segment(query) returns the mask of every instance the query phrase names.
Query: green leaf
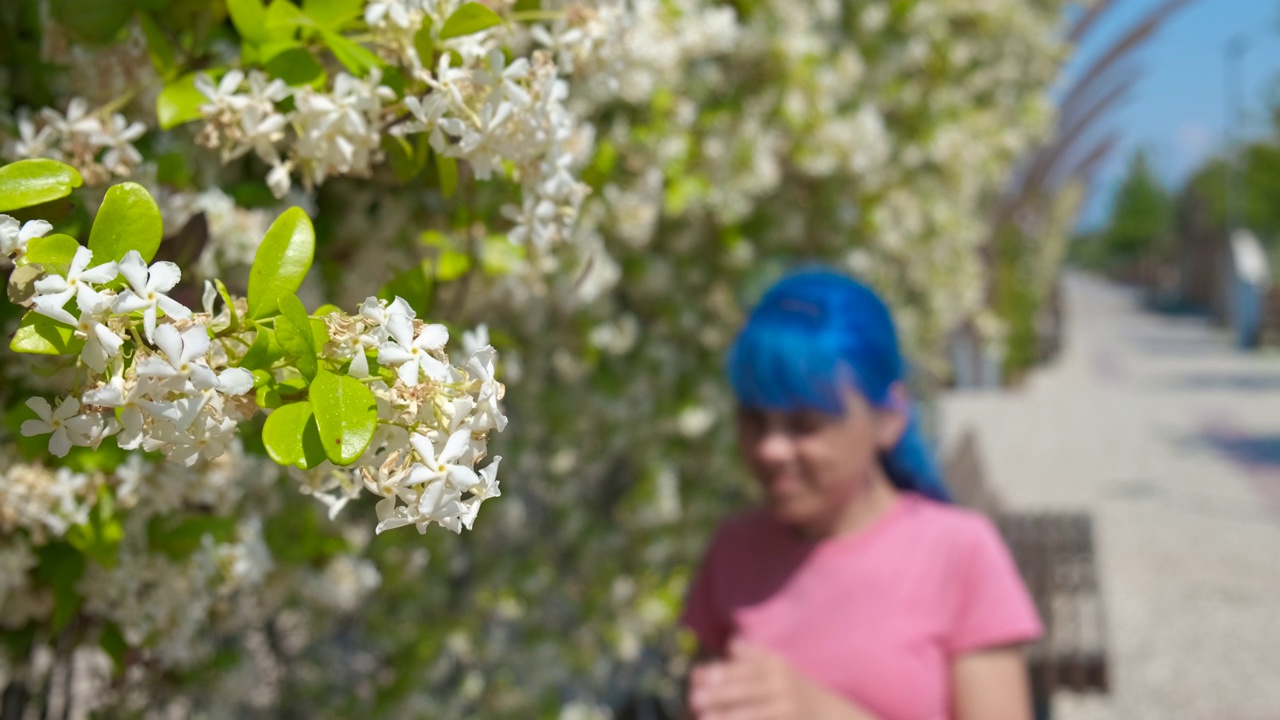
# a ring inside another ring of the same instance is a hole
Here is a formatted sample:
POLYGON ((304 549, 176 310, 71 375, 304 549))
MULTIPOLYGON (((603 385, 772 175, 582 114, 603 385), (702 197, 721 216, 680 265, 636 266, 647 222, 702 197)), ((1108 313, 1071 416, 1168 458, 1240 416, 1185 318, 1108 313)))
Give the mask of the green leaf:
POLYGON ((56 633, 60 631, 78 610, 82 600, 76 591, 76 586, 86 567, 85 557, 67 542, 54 542, 36 549, 38 563, 33 574, 38 583, 52 589, 54 596, 54 605, 50 628, 56 633))
POLYGON ((239 366, 251 370, 257 370, 269 367, 284 356, 284 351, 279 344, 272 329, 258 325, 255 338, 249 349, 241 359, 239 366))
POLYGON ((456 190, 458 179, 458 171, 457 162, 455 158, 444 156, 438 153, 434 153, 440 187, 442 194, 447 198, 451 198, 456 190))
POLYGON ((301 47, 292 47, 275 54, 265 62, 264 66, 268 73, 292 86, 310 85, 315 86, 323 85, 327 79, 327 74, 321 65, 309 51, 301 47))
POLYGON ((174 69, 176 56, 174 48, 164 30, 149 12, 139 12, 139 20, 147 45, 148 54, 157 72, 163 77, 167 77, 174 69))
POLYGON ((124 533, 119 519, 114 513, 113 498, 109 489, 105 486, 101 486, 98 495, 98 500, 90 510, 87 522, 70 528, 66 534, 67 541, 74 547, 103 566, 109 568, 115 567, 117 559, 117 552, 124 533))
POLYGON ((503 23, 502 18, 489 8, 477 2, 468 2, 457 9, 446 21, 440 33, 441 39, 449 39, 469 35, 503 23))
POLYGON ((431 307, 434 296, 434 280, 429 261, 416 264, 398 274, 378 292, 378 298, 392 302, 396 296, 402 297, 413 307, 421 312, 425 312, 427 308, 431 307))
POLYGON ((435 275, 437 280, 441 282, 448 282, 459 278, 466 274, 472 264, 471 258, 465 253, 454 250, 446 250, 440 254, 435 263, 435 275))
MULTIPOLYGON (((190 121, 201 119, 200 107, 210 100, 195 87, 195 79, 198 73, 193 72, 184 75, 167 84, 156 99, 156 115, 161 129, 167 130, 190 121)), ((208 71, 207 73, 215 83, 222 73, 208 71)))
POLYGON ((303 12, 320 27, 331 30, 336 30, 349 21, 361 16, 363 11, 364 0, 303 0, 303 12))
POLYGON ((266 12, 265 25, 273 41, 287 40, 295 37, 298 26, 303 25, 315 25, 312 21, 304 15, 297 5, 287 0, 274 0, 268 7, 266 12))
POLYGON ((114 623, 109 622, 104 625, 100 636, 99 643, 103 650, 112 658, 115 670, 117 674, 123 671, 125 656, 130 647, 118 626, 114 623))
POLYGON ((387 134, 382 136, 381 146, 386 155, 388 163, 397 179, 403 184, 412 180, 420 171, 421 167, 416 160, 413 146, 402 137, 387 134))
POLYGON ((88 248, 93 251, 93 265, 98 265, 111 261, 121 261, 130 250, 138 250, 144 261, 149 262, 155 257, 163 235, 162 220, 158 206, 149 192, 137 183, 125 182, 114 186, 108 190, 91 229, 88 248))
POLYGON ((383 65, 377 56, 366 48, 332 31, 321 29, 321 36, 326 44, 340 62, 354 75, 362 77, 371 69, 383 65))
POLYGON ((300 208, 294 207, 283 212, 271 226, 257 251, 248 282, 248 312, 251 319, 260 319, 276 314, 280 296, 297 292, 314 258, 315 236, 311 221, 300 208))
POLYGON ((335 305, 331 304, 323 304, 314 311, 313 316, 322 318, 330 314, 337 313, 343 313, 342 309, 335 305))
POLYGON ((481 258, 483 271, 489 276, 503 276, 511 273, 524 264, 526 257, 526 251, 524 246, 512 243, 506 235, 492 235, 487 238, 483 244, 481 258))
POLYGON ((272 460, 281 465, 295 465, 304 470, 316 467, 326 459, 312 405, 308 400, 281 406, 268 415, 262 431, 263 444, 272 460))
POLYGON ((65 197, 84 183, 80 174, 70 166, 54 160, 39 158, 22 160, 0 167, 0 212, 7 213, 14 210, 38 205, 65 197))
POLYGON ((430 64, 434 53, 434 39, 432 35, 432 23, 429 17, 424 17, 421 28, 415 34, 413 40, 413 45, 419 57, 424 65, 430 64))
POLYGON ((286 355, 295 361, 297 368, 310 380, 316 376, 318 365, 317 348, 310 321, 305 308, 299 299, 290 293, 279 297, 279 308, 281 313, 276 319, 276 337, 286 355))
POLYGON ((93 42, 104 42, 112 40, 130 19, 134 9, 132 0, 53 0, 50 7, 52 16, 62 26, 70 29, 81 38, 93 42))
POLYGON ((33 310, 28 312, 23 318, 10 344, 10 349, 17 352, 33 354, 54 355, 78 354, 84 345, 84 340, 76 338, 72 327, 37 313, 33 310))
POLYGON ((264 409, 271 409, 280 407, 286 403, 273 382, 255 389, 255 402, 258 407, 264 409))
POLYGON ((228 329, 233 332, 238 330, 240 326, 240 319, 234 302, 224 283, 219 279, 214 279, 215 288, 228 310, 229 316, 229 324, 228 329))
POLYGON ((366 386, 354 378, 321 370, 312 382, 310 388, 310 397, 325 453, 334 464, 348 466, 359 458, 370 442, 377 424, 377 407, 374 395, 366 386))
POLYGON ((162 515, 151 518, 146 529, 149 548, 175 560, 184 560, 201 547, 205 536, 209 536, 216 542, 229 542, 235 539, 237 523, 235 517, 199 515, 186 517, 179 515, 162 515))
POLYGON ((41 237, 33 238, 28 242, 27 251, 18 261, 18 265, 41 264, 47 272, 59 274, 65 276, 69 270, 70 264, 80 246, 76 240, 68 235, 54 234, 41 237))
POLYGON ((540 0, 517 0, 517 1, 513 9, 514 12, 535 12, 541 9, 541 5, 540 0))
POLYGON ((267 11, 261 0, 227 0, 227 7, 233 24, 236 30, 243 39, 256 44, 262 44, 271 39, 272 35, 267 27, 267 11))

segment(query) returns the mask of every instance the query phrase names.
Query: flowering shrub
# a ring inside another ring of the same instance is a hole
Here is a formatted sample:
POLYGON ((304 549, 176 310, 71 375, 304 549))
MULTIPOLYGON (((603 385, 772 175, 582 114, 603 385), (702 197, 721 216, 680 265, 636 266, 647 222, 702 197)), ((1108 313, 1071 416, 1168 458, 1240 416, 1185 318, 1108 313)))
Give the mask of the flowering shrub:
POLYGON ((944 337, 961 320, 991 323, 984 292, 985 209, 1017 154, 1047 126, 1046 89, 1063 57, 1055 30, 1062 3, 954 0, 858 3, 379 0, 100 2, 96 22, 78 16, 75 2, 23 2, 41 66, 10 65, 42 91, 15 92, 1 174, 48 173, 61 193, 0 206, 12 301, 0 315, 16 334, 4 362, 8 436, 0 437, 0 550, 2 622, 16 633, 6 676, 55 706, 69 676, 93 685, 92 704, 119 714, 144 707, 243 716, 285 705, 307 714, 458 717, 591 716, 624 686, 670 691, 666 650, 688 571, 714 519, 743 497, 718 365, 745 301, 789 261, 823 259, 866 275, 891 299, 924 372, 941 373, 944 337), (504 495, 467 534, 378 532, 399 526, 472 528, 480 503, 498 493, 486 438, 504 424, 504 495))

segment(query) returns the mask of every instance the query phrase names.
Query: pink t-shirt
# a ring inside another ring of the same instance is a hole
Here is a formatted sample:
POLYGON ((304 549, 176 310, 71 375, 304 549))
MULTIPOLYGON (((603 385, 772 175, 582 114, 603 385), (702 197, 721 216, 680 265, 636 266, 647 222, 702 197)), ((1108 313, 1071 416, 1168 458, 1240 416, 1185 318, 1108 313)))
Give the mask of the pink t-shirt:
POLYGON ((1039 618, 1008 551, 994 526, 979 513, 929 500, 913 493, 903 493, 891 509, 862 531, 813 543, 797 539, 763 509, 748 511, 725 522, 716 534, 691 587, 682 622, 696 632, 704 649, 721 655, 730 637, 740 636, 783 655, 800 671, 883 720, 945 720, 951 717, 951 659, 968 650, 1033 640, 1042 633, 1039 618))

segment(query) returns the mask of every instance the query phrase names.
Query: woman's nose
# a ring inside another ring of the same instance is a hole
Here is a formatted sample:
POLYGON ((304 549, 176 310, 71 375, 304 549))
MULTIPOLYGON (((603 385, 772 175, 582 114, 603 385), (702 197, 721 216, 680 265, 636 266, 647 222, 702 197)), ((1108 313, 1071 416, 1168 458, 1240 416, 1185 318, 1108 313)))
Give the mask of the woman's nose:
POLYGON ((780 428, 775 427, 767 429, 761 434, 757 444, 757 455, 762 462, 773 464, 784 464, 794 460, 795 448, 794 439, 787 433, 780 428))

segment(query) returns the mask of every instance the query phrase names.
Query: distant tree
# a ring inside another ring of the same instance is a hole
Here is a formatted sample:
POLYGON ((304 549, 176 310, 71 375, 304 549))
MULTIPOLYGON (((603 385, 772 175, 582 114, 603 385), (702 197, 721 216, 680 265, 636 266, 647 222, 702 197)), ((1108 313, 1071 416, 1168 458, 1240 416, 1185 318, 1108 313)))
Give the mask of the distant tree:
POLYGON ((1168 192, 1153 173, 1145 153, 1139 149, 1132 158, 1126 176, 1116 196, 1109 222, 1104 234, 1106 253, 1113 262, 1126 265, 1143 259, 1167 259, 1173 249, 1172 234, 1173 203, 1168 192))

